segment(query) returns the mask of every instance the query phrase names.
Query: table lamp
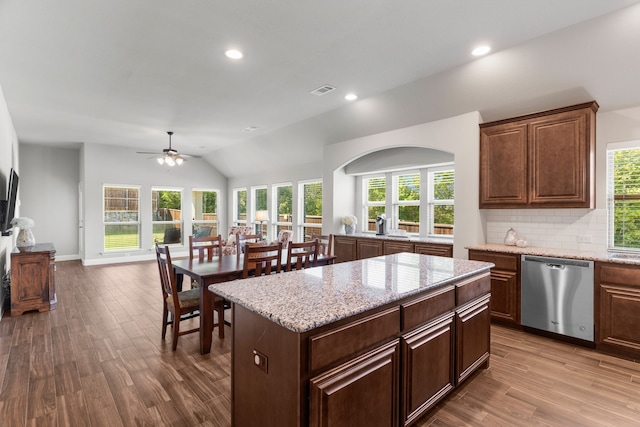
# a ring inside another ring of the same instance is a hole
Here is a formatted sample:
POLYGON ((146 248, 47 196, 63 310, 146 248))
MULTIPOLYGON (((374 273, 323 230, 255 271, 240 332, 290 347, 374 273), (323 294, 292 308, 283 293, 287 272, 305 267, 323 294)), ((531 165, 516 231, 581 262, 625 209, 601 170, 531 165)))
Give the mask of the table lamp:
MULTIPOLYGON (((268 214, 268 210, 258 210, 257 212, 256 210, 255 220, 259 225, 255 228, 257 228, 256 234, 262 233, 262 227, 263 223, 269 220, 268 214)), ((264 239, 267 236, 263 236, 264 239)))

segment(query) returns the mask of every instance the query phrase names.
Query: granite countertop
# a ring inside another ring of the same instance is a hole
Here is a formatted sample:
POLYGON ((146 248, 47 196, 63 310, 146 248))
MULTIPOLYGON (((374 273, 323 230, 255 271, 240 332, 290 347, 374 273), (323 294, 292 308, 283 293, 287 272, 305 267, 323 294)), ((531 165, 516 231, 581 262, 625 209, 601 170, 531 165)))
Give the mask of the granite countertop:
POLYGON ((443 238, 431 237, 419 237, 412 235, 404 237, 405 236, 387 234, 383 235, 377 235, 374 233, 356 233, 352 234, 336 234, 336 236, 342 236, 360 238, 367 238, 385 240, 401 241, 405 241, 415 243, 433 243, 453 245, 453 239, 444 237, 443 238))
POLYGON ((493 252, 498 252, 515 254, 552 257, 584 260, 636 265, 640 265, 640 255, 622 253, 594 252, 532 246, 522 247, 513 246, 501 244, 478 244, 474 245, 465 246, 466 249, 493 252))
POLYGON ((304 332, 363 312, 423 291, 436 288, 483 271, 487 271, 494 265, 489 263, 408 253, 396 254, 266 276, 210 285, 209 290, 227 299, 267 318, 294 332, 304 332))

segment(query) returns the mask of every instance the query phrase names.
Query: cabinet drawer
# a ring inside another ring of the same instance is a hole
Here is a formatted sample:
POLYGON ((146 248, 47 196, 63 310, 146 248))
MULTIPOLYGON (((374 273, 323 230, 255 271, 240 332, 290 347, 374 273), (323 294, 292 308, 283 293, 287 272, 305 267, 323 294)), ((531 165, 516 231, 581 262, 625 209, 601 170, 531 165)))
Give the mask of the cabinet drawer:
POLYGON ((453 285, 442 289, 439 289, 435 292, 426 296, 409 302, 402 305, 402 332, 407 331, 432 319, 454 309, 455 307, 455 289, 453 285))
POLYGON ((371 348, 375 345, 385 342, 397 337, 400 331, 400 307, 395 307, 364 318, 310 338, 310 372, 314 373, 343 359, 350 358, 371 348))
POLYGON ((640 280, 638 279, 640 274, 640 267, 630 265, 626 265, 602 263, 600 265, 599 276, 600 283, 605 283, 623 285, 631 286, 640 288, 640 280))
POLYGON ((383 254, 386 255, 398 253, 403 252, 407 252, 414 253, 414 243, 405 242, 385 241, 383 244, 383 254))
POLYGON ((514 271, 518 271, 520 264, 520 255, 516 254, 502 254, 500 253, 469 250, 469 259, 479 261, 490 262, 495 264, 495 269, 514 271))
POLYGON ((491 281, 489 271, 483 275, 478 276, 474 276, 456 285, 456 306, 459 306, 473 300, 478 297, 490 293, 491 289, 491 281))

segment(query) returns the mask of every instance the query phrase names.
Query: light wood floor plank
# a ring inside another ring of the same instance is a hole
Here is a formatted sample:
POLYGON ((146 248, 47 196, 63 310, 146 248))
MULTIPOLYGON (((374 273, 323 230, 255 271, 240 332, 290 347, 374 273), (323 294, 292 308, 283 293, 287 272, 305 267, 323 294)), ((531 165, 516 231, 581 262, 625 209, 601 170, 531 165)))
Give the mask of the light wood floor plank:
MULTIPOLYGON (((231 328, 225 327, 226 340, 219 340, 215 330, 211 354, 200 356, 197 333, 180 337, 177 351, 171 351, 171 340, 161 340, 161 296, 156 262, 84 267, 78 262, 57 262, 56 280, 58 303, 57 309, 43 313, 32 312, 15 317, 5 317, 0 322, 0 426, 126 426, 130 425, 227 427, 231 425, 231 328)), ((499 326, 493 326, 490 368, 476 373, 416 423, 415 427, 436 426, 638 426, 640 418, 640 364, 546 338, 499 326)))

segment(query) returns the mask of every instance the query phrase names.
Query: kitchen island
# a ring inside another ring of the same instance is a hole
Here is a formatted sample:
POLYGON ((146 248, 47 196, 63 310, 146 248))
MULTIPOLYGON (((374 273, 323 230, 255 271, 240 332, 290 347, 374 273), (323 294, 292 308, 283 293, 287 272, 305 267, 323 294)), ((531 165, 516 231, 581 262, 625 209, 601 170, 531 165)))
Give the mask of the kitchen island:
POLYGON ((488 366, 490 324, 489 311, 491 263, 407 253, 401 253, 263 277, 210 285, 209 290, 232 302, 232 419, 235 426, 259 425, 264 426, 387 426, 410 425, 479 368, 488 366))

